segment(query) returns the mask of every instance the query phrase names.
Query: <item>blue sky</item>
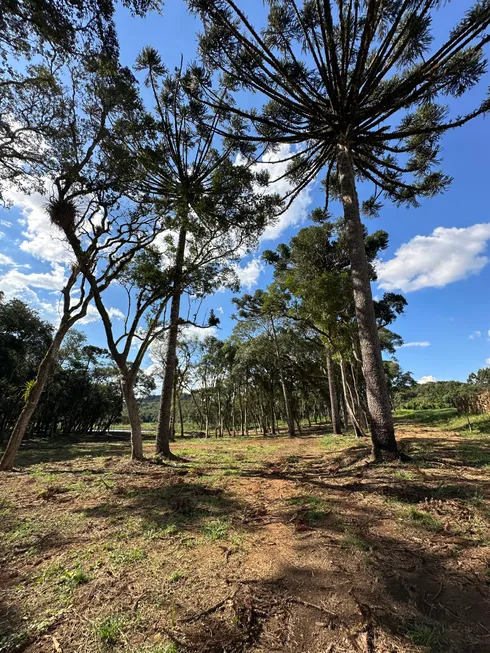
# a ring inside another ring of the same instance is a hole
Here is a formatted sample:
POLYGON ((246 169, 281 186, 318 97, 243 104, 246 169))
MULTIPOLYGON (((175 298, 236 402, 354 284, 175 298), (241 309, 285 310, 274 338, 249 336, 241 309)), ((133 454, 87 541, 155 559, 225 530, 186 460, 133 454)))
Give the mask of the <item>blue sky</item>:
MULTIPOLYGON (((367 222, 368 230, 385 229, 390 235, 390 244, 381 261, 378 282, 372 290, 376 296, 387 290, 403 292, 408 300, 407 312, 392 326, 408 345, 397 351, 397 357, 404 369, 409 369, 417 380, 427 377, 443 380, 465 380, 470 372, 490 363, 490 310, 488 298, 490 283, 490 220, 489 195, 490 175, 490 117, 479 119, 446 135, 443 141, 444 171, 455 179, 446 194, 423 202, 419 209, 402 209, 386 204, 380 218, 367 222)), ((55 304, 63 282, 65 253, 62 243, 54 240, 42 210, 43 199, 14 193, 11 210, 0 210, 0 287, 10 296, 16 295, 27 300, 48 319, 56 320, 55 304)), ((141 47, 151 44, 159 50, 168 67, 178 65, 182 53, 186 62, 195 57, 198 22, 189 15, 184 0, 168 0, 163 15, 152 14, 145 19, 134 19, 122 8, 118 9, 117 18, 123 64, 132 65, 141 47)), ((262 249, 274 249, 279 242, 286 242, 300 228, 307 225, 307 211, 324 202, 320 190, 314 185, 292 208, 275 230, 269 230, 258 251, 247 257, 239 264, 244 292, 267 286, 272 277, 270 269, 262 269, 258 258, 262 249)), ((222 321, 217 336, 226 338, 232 327, 231 292, 221 292, 205 301, 204 310, 215 309, 222 321)), ((472 2, 459 0, 450 4, 438 15, 436 36, 444 35, 472 2)), ((461 113, 474 106, 490 84, 488 75, 481 85, 454 105, 454 112, 461 113)), ((94 312, 92 321, 82 326, 92 342, 104 346, 104 335, 94 312)), ((262 18, 262 3, 249 1, 240 3, 257 23, 262 18)), ((111 299, 115 315, 118 307, 118 293, 114 290, 111 299)), ((334 206, 335 213, 340 215, 340 206, 334 206)))

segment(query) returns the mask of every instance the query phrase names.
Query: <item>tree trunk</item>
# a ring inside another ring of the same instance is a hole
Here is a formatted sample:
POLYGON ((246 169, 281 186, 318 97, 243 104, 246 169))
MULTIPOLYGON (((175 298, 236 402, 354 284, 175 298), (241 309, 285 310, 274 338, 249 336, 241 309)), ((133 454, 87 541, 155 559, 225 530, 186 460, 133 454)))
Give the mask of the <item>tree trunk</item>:
POLYGON ((341 359, 340 367, 341 371, 342 382, 344 397, 350 419, 354 429, 356 437, 365 437, 365 433, 363 432, 360 424, 357 418, 354 404, 352 396, 348 384, 346 374, 346 367, 344 361, 341 359))
POLYGON ((294 417, 291 408, 289 396, 287 389, 283 371, 282 364, 274 322, 271 315, 270 320, 272 333, 278 364, 279 373, 281 385, 282 388, 285 406, 289 437, 295 437, 294 417))
POLYGON ((34 384, 30 391, 23 408, 15 424, 9 440, 0 462, 0 471, 7 471, 12 469, 17 454, 30 422, 47 382, 54 363, 58 354, 63 339, 69 329, 68 325, 60 326, 52 342, 39 366, 34 384))
POLYGON ((128 375, 126 378, 122 378, 121 384, 122 390, 128 413, 131 430, 131 458, 134 460, 143 460, 142 432, 141 427, 140 413, 138 403, 134 393, 134 385, 132 376, 128 375))
POLYGON ((168 343, 166 355, 164 377, 162 386, 156 442, 156 453, 172 459, 178 458, 171 453, 169 444, 171 438, 170 427, 172 404, 172 393, 177 360, 177 344, 180 310, 180 303, 182 291, 182 271, 184 259, 186 238, 186 229, 182 226, 179 233, 175 264, 174 283, 170 316, 170 327, 168 333, 168 343))
POLYGON ((363 226, 361 222, 354 170, 347 146, 341 145, 338 152, 338 167, 344 213, 346 240, 351 267, 354 302, 357 319, 363 371, 365 380, 374 458, 381 459, 384 451, 396 456, 398 452, 395 436, 388 389, 382 362, 381 350, 373 304, 369 269, 365 251, 363 226))
POLYGON ((181 438, 184 438, 185 435, 184 430, 184 422, 182 408, 182 390, 183 389, 179 388, 179 397, 178 404, 179 410, 180 426, 181 434, 181 438))
MULTIPOLYGON (((368 427, 367 410, 365 399, 362 392, 359 388, 358 376, 357 371, 354 366, 352 362, 350 364, 351 376, 354 390, 358 407, 359 413, 359 418, 362 428, 367 431, 368 427)), ((390 408, 391 406, 391 399, 390 401, 390 408)))
POLYGON ((233 437, 236 437, 236 417, 235 413, 236 405, 235 406, 236 398, 236 391, 235 387, 233 387, 231 403, 231 417, 232 425, 233 437))
POLYGON ((221 398, 221 394, 219 384, 217 390, 218 413, 218 429, 219 437, 222 438, 223 436, 223 410, 221 398))
POLYGON ((340 419, 339 408, 335 379, 335 370, 333 361, 329 350, 327 348, 326 353, 327 372, 330 401, 330 411, 332 423, 332 428, 333 434, 341 434, 342 432, 340 419))
POLYGON ((174 378, 173 391, 173 402, 171 422, 170 437, 170 442, 175 442, 176 422, 177 400, 177 391, 176 387, 177 383, 177 378, 176 374, 174 378))

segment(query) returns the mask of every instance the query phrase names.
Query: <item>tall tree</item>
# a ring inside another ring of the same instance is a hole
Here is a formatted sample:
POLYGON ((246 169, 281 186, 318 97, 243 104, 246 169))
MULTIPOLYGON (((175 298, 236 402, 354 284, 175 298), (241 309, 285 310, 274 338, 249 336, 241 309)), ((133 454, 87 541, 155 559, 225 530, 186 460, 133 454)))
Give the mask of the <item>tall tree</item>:
MULTIPOLYGON (((349 261, 342 222, 325 221, 326 216, 324 210, 316 209, 311 214, 313 221, 323 223, 302 229, 291 240, 289 244, 280 244, 274 252, 267 250, 263 253, 263 259, 274 266, 274 277, 279 291, 283 293, 283 315, 294 322, 303 324, 314 331, 325 346, 325 356, 330 388, 333 426, 338 430, 338 422, 334 364, 332 356, 338 361, 346 403, 352 421, 359 434, 365 432, 364 403, 364 380, 359 384, 358 355, 359 344, 352 290, 352 273, 349 261)), ((385 293, 381 300, 374 302, 377 330, 385 329, 404 309, 406 302, 403 296, 393 293, 385 293)), ((387 232, 377 231, 370 235, 364 232, 364 249, 369 267, 370 279, 374 281, 376 277, 374 263, 380 251, 388 246, 387 232)), ((383 332, 384 339, 389 332, 386 328, 383 332)))
MULTIPOLYGON (((18 0, 1 2, 0 22, 0 181, 22 183, 27 188, 42 190, 43 177, 39 173, 49 156, 49 143, 61 126, 59 107, 56 96, 66 74, 66 65, 73 65, 85 58, 103 51, 105 56, 117 60, 119 53, 114 17, 116 2, 112 0, 18 0)), ((162 6, 160 0, 123 0, 122 4, 130 9, 133 15, 143 16, 152 9, 157 10, 162 6)), ((3 189, 0 185, 0 198, 3 189)))
POLYGON ((223 119, 220 111, 210 112, 201 104, 189 99, 187 92, 192 79, 180 70, 168 73, 156 49, 146 47, 138 57, 136 69, 146 73, 145 84, 153 91, 154 113, 146 120, 147 131, 143 142, 122 143, 141 163, 141 177, 136 184, 136 190, 158 204, 164 201, 175 217, 170 227, 178 233, 173 268, 173 287, 165 374, 163 379, 160 412, 155 451, 163 456, 172 457, 169 446, 172 395, 177 358, 177 345, 181 296, 191 282, 196 283, 199 270, 208 267, 210 261, 222 261, 225 268, 226 262, 255 243, 257 236, 264 227, 277 198, 255 192, 254 184, 260 180, 246 165, 234 165, 231 148, 216 149, 216 133, 223 119), (192 264, 186 253, 191 250, 192 264), (200 254, 192 256, 192 250, 200 254))
POLYGON ((398 204, 416 205, 419 197, 430 197, 446 189, 450 180, 438 167, 441 135, 490 110, 488 98, 473 110, 453 118, 444 102, 447 97, 457 98, 476 85, 486 70, 483 48, 489 42, 490 6, 486 0, 477 0, 443 42, 433 39, 432 26, 443 3, 439 0, 350 0, 341 3, 330 0, 268 0, 269 10, 264 28, 255 27, 235 0, 188 0, 190 7, 203 20, 204 32, 199 43, 206 66, 221 70, 223 90, 213 92, 212 77, 196 66, 195 77, 200 80, 203 102, 228 111, 233 128, 222 132, 233 138, 240 129, 243 142, 271 145, 282 143, 299 145, 289 158, 289 176, 297 181, 292 197, 320 173, 325 173, 327 194, 342 201, 364 373, 366 384, 370 423, 375 455, 398 455, 388 391, 386 386, 363 239, 357 181, 368 181, 374 185, 374 193, 361 207, 371 216, 379 211, 383 197, 398 204), (250 90, 267 100, 262 109, 250 108, 232 95, 239 90, 250 90))
POLYGON ((288 431, 290 437, 295 437, 294 417, 291 402, 290 392, 287 385, 284 369, 283 358, 283 354, 280 349, 277 330, 277 323, 284 314, 283 299, 279 293, 275 292, 273 288, 268 292, 259 289, 252 295, 246 294, 239 298, 234 298, 233 301, 239 309, 238 316, 245 320, 263 322, 269 331, 271 340, 274 346, 277 359, 279 377, 283 395, 288 431))
POLYGON ((74 324, 85 316, 93 296, 92 273, 100 255, 104 263, 100 276, 99 291, 105 290, 131 260, 135 252, 152 242, 157 232, 150 227, 149 234, 144 214, 142 220, 128 221, 121 218, 122 212, 117 210, 115 219, 108 209, 117 205, 120 198, 120 171, 104 163, 103 141, 110 134, 110 122, 123 114, 137 111, 140 106, 132 75, 128 70, 120 67, 113 58, 102 55, 88 57, 68 68, 66 83, 58 88, 55 98, 60 121, 59 128, 46 143, 46 151, 41 170, 36 172, 49 180, 51 197, 47 205, 47 212, 52 223, 63 232, 74 253, 74 258, 62 294, 60 322, 51 344, 38 369, 35 381, 26 396, 25 405, 18 418, 0 464, 0 469, 11 469, 18 449, 47 382, 65 335, 74 324))

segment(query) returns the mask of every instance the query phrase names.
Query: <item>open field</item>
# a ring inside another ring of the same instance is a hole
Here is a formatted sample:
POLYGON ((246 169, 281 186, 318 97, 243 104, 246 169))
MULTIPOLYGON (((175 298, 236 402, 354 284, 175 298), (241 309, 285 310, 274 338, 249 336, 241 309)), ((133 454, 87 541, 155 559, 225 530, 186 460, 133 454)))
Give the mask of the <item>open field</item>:
POLYGON ((482 653, 490 651, 490 440, 483 434, 441 431, 440 426, 406 415, 399 417, 398 435, 412 463, 376 466, 369 463, 367 443, 347 436, 325 436, 315 432, 298 439, 273 438, 178 442, 173 449, 189 460, 172 467, 149 462, 134 464, 127 461, 128 444, 120 442, 82 443, 26 448, 19 459, 21 470, 1 476, 0 651, 59 652, 127 651, 134 653, 215 653, 284 651, 292 653, 391 652, 435 652, 482 653))

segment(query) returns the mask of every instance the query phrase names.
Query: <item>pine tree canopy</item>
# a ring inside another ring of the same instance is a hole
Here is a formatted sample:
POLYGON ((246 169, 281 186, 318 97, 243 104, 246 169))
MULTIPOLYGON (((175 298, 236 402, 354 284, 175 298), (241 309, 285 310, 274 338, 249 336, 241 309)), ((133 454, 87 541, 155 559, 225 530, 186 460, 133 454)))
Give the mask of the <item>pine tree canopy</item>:
POLYGON ((451 180, 439 167, 441 134, 490 110, 490 99, 488 95, 469 112, 454 116, 447 105, 448 98, 458 98, 475 86, 488 69, 484 51, 490 37, 490 0, 477 0, 443 41, 434 35, 433 26, 446 2, 439 0, 266 0, 268 11, 266 25, 260 30, 253 25, 235 0, 189 0, 190 10, 199 15, 205 27, 200 37, 200 52, 206 67, 220 72, 220 90, 213 90, 213 75, 196 65, 193 72, 208 105, 225 107, 228 113, 228 129, 222 134, 245 143, 273 147, 280 143, 297 145, 289 160, 288 175, 295 180, 294 196, 321 172, 326 174, 327 193, 334 197, 338 194, 336 159, 339 148, 348 148, 358 179, 374 183, 374 194, 363 206, 365 214, 376 215, 384 197, 398 204, 416 205, 419 197, 431 196, 444 190, 451 180), (263 101, 260 109, 248 109, 240 106, 236 93, 244 90, 258 94, 263 101))

